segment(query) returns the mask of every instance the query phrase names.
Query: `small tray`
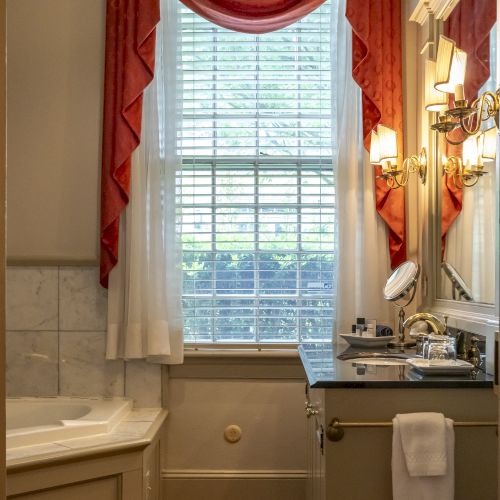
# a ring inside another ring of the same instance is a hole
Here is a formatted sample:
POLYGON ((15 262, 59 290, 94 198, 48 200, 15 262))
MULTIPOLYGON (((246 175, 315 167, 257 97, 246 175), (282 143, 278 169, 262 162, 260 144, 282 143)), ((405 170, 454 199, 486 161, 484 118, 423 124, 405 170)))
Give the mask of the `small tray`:
POLYGON ((430 361, 426 359, 408 359, 407 363, 417 371, 425 375, 469 375, 474 366, 472 364, 462 360, 438 360, 430 361))
POLYGON ((375 337, 361 336, 346 334, 340 334, 340 338, 341 337, 348 342, 351 346, 356 347, 381 347, 385 346, 395 338, 395 336, 385 336, 375 337))

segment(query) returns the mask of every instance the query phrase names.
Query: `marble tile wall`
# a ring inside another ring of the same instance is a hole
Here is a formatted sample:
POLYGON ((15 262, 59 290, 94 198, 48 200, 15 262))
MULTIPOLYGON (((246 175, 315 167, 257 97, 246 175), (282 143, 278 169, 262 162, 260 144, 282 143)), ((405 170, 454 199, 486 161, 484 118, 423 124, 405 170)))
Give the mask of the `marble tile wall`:
POLYGON ((94 267, 22 267, 14 266, 7 269, 6 285, 7 297, 7 359, 6 388, 8 396, 123 396, 132 397, 138 407, 161 407, 161 367, 140 360, 127 362, 105 360, 105 345, 107 300, 106 291, 98 285, 98 269, 94 267))

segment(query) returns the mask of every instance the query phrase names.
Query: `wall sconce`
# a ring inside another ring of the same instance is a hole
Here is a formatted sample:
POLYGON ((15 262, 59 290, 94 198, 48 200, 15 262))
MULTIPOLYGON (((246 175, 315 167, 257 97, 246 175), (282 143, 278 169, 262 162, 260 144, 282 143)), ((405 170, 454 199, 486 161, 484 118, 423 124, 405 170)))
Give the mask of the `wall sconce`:
POLYGON ((458 189, 474 186, 482 176, 488 173, 484 168, 483 161, 494 161, 496 157, 496 128, 493 127, 475 136, 470 137, 463 142, 463 159, 453 156, 447 158, 443 156, 443 174, 452 176, 454 184, 458 189))
POLYGON ((410 173, 417 173, 423 184, 426 182, 427 168, 427 157, 425 148, 422 149, 419 155, 413 155, 405 159, 401 169, 398 169, 397 160, 397 147, 396 132, 392 129, 379 124, 376 129, 371 131, 370 159, 370 163, 374 165, 381 165, 382 173, 377 179, 384 179, 390 189, 396 189, 407 184, 410 173))
POLYGON ((485 92, 471 103, 470 107, 464 95, 464 85, 467 54, 462 50, 458 48, 453 40, 441 35, 439 42, 435 70, 434 82, 426 77, 426 86, 433 84, 435 91, 444 93, 444 98, 439 99, 432 90, 426 90, 426 109, 433 111, 444 111, 438 117, 438 123, 431 125, 432 129, 446 134, 446 140, 451 144, 456 145, 464 143, 470 136, 474 136, 479 133, 483 121, 494 118, 497 127, 499 126, 500 88, 494 93, 489 91, 485 92), (447 94, 454 93, 454 107, 449 109, 440 107, 444 99, 448 100, 447 94), (464 137, 457 139, 451 139, 447 134, 456 129, 460 129, 464 137), (434 104, 436 98, 440 104, 437 108, 434 104))
POLYGON ((440 91, 435 88, 436 76, 436 62, 432 60, 426 60, 425 65, 425 108, 427 111, 438 112, 442 112, 448 108, 448 95, 445 93, 440 91))

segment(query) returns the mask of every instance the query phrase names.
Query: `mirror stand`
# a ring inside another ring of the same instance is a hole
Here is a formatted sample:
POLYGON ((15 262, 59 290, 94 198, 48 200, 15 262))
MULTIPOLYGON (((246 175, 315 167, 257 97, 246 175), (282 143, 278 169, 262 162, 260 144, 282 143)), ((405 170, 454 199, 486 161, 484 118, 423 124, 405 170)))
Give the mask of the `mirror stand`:
POLYGON ((405 319, 405 309, 413 300, 415 296, 417 287, 417 282, 420 271, 419 265, 411 261, 406 261, 396 268, 388 279, 384 289, 384 298, 394 303, 399 309, 398 336, 398 340, 387 344, 391 348, 397 348, 403 350, 407 347, 412 347, 416 345, 416 341, 405 341, 404 323, 405 319), (404 299, 404 303, 397 302, 404 299))
POLYGON ((417 287, 416 288, 417 281, 415 278, 412 290, 411 295, 408 300, 404 304, 400 304, 396 302, 395 305, 399 307, 398 334, 398 340, 388 344, 388 347, 402 349, 416 346, 416 342, 412 340, 408 341, 405 341, 405 334, 403 325, 405 320, 405 309, 413 300, 415 296, 417 287))

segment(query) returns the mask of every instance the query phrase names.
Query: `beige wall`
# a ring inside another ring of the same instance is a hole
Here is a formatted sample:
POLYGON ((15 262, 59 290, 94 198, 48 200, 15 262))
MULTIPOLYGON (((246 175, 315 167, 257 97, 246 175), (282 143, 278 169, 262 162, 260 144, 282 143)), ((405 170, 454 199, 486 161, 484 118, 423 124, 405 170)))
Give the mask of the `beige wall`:
POLYGON ((69 261, 97 261, 97 232, 102 90, 104 47, 105 0, 7 0, 8 88, 8 193, 7 255, 10 262, 27 261, 33 263, 63 263, 69 261))
POLYGON ((169 370, 168 391, 166 383, 164 396, 169 412, 166 429, 166 452, 163 457, 163 480, 166 497, 181 500, 192 500, 198 498, 213 500, 237 498, 243 500, 304 500, 306 484, 306 420, 304 409, 305 374, 298 358, 220 358, 209 356, 204 358, 187 358, 184 366, 171 366, 169 370), (233 423, 241 428, 241 440, 235 443, 228 443, 224 437, 224 429, 233 423))

